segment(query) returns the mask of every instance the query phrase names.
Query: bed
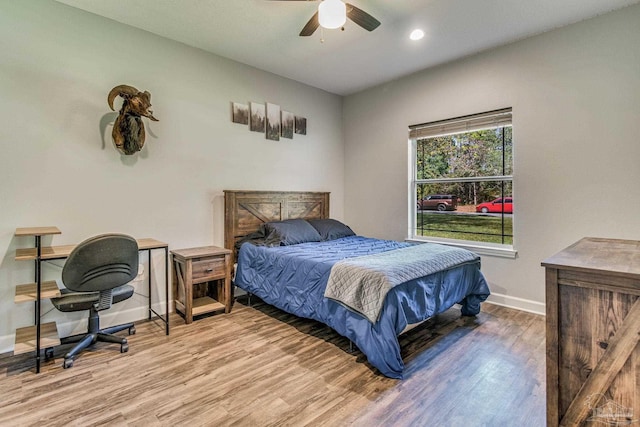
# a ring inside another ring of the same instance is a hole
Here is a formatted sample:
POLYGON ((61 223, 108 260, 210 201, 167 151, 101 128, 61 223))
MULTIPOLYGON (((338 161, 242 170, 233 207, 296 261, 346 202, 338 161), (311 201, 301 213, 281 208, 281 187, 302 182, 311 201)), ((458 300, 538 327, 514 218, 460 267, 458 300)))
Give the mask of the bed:
POLYGON ((329 193, 307 192, 229 191, 225 192, 225 246, 233 251, 237 264, 234 282, 236 286, 289 313, 322 322, 353 342, 367 358, 368 362, 387 377, 403 379, 404 366, 397 337, 409 326, 445 311, 459 302, 463 315, 476 315, 480 309, 480 303, 488 297, 489 289, 480 269, 480 258, 473 253, 441 245, 425 244, 415 245, 410 243, 376 239, 355 235, 348 226, 329 218, 329 193))

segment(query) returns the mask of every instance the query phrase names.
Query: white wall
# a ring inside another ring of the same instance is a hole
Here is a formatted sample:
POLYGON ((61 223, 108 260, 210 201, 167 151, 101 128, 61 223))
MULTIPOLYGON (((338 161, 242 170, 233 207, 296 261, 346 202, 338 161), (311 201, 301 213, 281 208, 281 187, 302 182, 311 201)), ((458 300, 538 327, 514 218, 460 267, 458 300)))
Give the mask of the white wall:
MULTIPOLYGON (((33 245, 32 238, 14 238, 15 227, 57 225, 63 234, 43 240, 48 244, 71 244, 98 233, 116 231, 168 242, 170 249, 223 243, 223 189, 308 190, 331 191, 331 215, 343 218, 344 149, 342 135, 342 98, 337 96, 47 0, 0 0, 0 113, 2 120, 0 133, 0 352, 12 351, 14 329, 33 323, 33 304, 13 304, 15 285, 33 280, 33 263, 14 261, 15 248, 33 245), (145 121, 148 132, 145 148, 135 156, 123 156, 115 149, 110 136, 114 117, 105 100, 110 89, 119 84, 128 84, 151 92, 157 122, 145 121), (275 142, 230 121, 230 102, 273 102, 283 109, 307 117, 307 135, 275 142)), ((85 318, 87 313, 78 313, 76 317, 59 313, 46 302, 44 321, 71 319, 62 334, 66 335, 72 327, 80 333, 83 326, 73 320, 85 318)), ((120 310, 134 310, 138 319, 144 316, 145 299, 137 297, 120 310)), ((59 278, 60 268, 44 266, 45 278, 59 278)), ((153 257, 156 270, 162 271, 162 256, 153 257)))
POLYGON ((640 38, 640 5, 624 9, 395 81, 346 97, 344 105, 345 146, 345 220, 362 234, 393 239, 404 239, 408 233, 407 170, 407 126, 414 124, 444 119, 513 106, 514 150, 514 195, 517 200, 514 227, 517 260, 483 257, 483 269, 494 294, 493 301, 539 312, 544 310, 544 271, 539 262, 585 236, 640 239, 640 38))

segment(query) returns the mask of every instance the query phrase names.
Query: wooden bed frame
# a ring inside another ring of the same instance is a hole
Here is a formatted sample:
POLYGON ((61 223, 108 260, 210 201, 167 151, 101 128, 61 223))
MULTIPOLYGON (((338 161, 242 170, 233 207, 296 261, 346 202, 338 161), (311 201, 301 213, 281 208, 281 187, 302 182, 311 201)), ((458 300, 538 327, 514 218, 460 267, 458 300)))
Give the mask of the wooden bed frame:
MULTIPOLYGON (((234 262, 237 258, 235 247, 238 240, 258 230, 262 224, 266 222, 290 219, 323 219, 329 217, 329 192, 242 191, 237 191, 225 190, 225 248, 232 250, 234 262)), ((365 345, 363 352, 369 360, 376 359, 380 366, 372 362, 381 372, 386 368, 386 375, 396 378, 400 378, 403 372, 394 370, 401 365, 390 368, 383 354, 379 351, 377 346, 370 346, 363 341, 365 345)), ((338 334, 343 334, 348 338, 358 340, 364 336, 353 329, 342 328, 341 323, 336 330, 343 330, 338 334)), ((375 342, 382 334, 372 330, 370 335, 364 335, 365 340, 370 337, 375 342)), ((410 325, 406 325, 402 333, 425 321, 410 325)), ((391 317, 387 317, 385 322, 391 326, 396 325, 391 317)), ((396 353, 394 344, 390 343, 388 349, 396 353)), ((401 353, 399 347, 397 353, 401 353)))
POLYGON ((318 219, 329 218, 329 192, 265 191, 250 191, 224 190, 225 204, 225 247, 233 252, 232 263, 236 260, 236 255, 235 245, 238 240, 258 230, 261 224, 272 221, 278 221, 288 219, 318 219))

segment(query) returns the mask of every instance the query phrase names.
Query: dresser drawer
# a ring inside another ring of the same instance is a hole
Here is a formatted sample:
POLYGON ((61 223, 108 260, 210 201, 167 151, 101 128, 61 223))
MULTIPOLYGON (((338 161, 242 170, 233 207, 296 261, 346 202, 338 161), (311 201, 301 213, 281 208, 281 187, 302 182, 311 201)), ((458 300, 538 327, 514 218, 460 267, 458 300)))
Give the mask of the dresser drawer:
POLYGON ((192 279, 194 283, 209 280, 216 277, 219 278, 225 277, 226 271, 224 257, 219 257, 215 258, 204 258, 192 261, 192 279))

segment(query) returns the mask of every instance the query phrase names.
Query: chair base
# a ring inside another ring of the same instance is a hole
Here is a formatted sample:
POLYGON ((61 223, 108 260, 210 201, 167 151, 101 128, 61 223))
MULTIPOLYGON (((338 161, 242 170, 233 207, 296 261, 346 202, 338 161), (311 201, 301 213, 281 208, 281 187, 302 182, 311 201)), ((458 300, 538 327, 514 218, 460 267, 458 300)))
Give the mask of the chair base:
POLYGON ((114 335, 112 334, 128 329, 129 335, 133 335, 136 331, 133 323, 129 323, 110 327, 99 330, 99 322, 94 318, 90 318, 89 325, 89 332, 85 334, 81 334, 68 337, 61 339, 61 344, 66 344, 77 343, 73 348, 66 353, 64 357, 63 368, 67 369, 73 366, 74 358, 85 349, 93 345, 97 342, 104 342, 120 344, 120 352, 124 353, 128 351, 128 343, 127 338, 114 335))

